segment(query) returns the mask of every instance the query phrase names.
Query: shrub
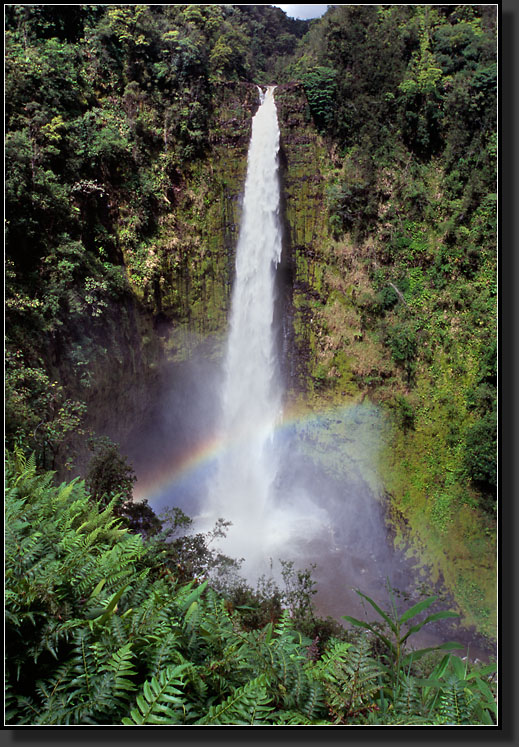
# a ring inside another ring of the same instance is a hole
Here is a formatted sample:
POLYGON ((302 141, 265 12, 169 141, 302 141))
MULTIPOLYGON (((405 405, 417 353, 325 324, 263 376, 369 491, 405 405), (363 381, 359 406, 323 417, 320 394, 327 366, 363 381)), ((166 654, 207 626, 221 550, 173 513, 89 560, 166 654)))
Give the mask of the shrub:
POLYGON ((494 413, 490 413, 477 421, 467 432, 465 439, 464 463, 469 476, 478 487, 485 492, 484 504, 486 508, 495 511, 495 503, 490 499, 495 493, 497 481, 497 421, 494 413))

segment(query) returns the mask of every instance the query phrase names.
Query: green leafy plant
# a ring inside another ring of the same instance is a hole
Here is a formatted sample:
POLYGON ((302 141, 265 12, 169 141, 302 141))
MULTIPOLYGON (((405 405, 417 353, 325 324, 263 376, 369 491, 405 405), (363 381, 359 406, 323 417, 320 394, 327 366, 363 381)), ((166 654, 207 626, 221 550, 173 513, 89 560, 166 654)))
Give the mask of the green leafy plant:
POLYGON ((305 90, 312 115, 317 126, 323 130, 329 126, 333 117, 335 106, 337 85, 336 80, 337 72, 333 68, 322 66, 318 66, 307 69, 302 75, 302 80, 305 90))
POLYGON ((330 638, 320 654, 313 641, 297 630, 296 612, 300 601, 307 613, 309 578, 304 572, 290 599, 297 605, 285 609, 277 619, 252 630, 242 624, 241 613, 205 581, 180 582, 169 568, 163 565, 155 536, 147 540, 128 531, 114 515, 112 502, 104 508, 90 499, 81 480, 55 486, 53 473, 38 474, 35 458, 19 452, 7 455, 6 521, 6 694, 8 723, 18 725, 265 725, 444 724, 495 723, 496 717, 494 665, 477 669, 448 654, 433 670, 417 671, 416 666, 428 651, 453 648, 453 644, 406 652, 407 638, 427 623, 454 613, 434 613, 415 623, 416 615, 427 611, 435 598, 431 597, 400 614, 383 612, 373 600, 359 592, 381 618, 386 629, 345 616, 355 626, 370 631, 353 642, 330 638))
POLYGON ((455 642, 448 642, 432 647, 423 648, 406 653, 406 647, 410 636, 418 632, 427 624, 441 619, 459 617, 458 613, 451 611, 445 610, 430 614, 424 619, 411 625, 411 620, 427 610, 437 600, 438 596, 431 596, 417 603, 401 614, 398 614, 393 592, 388 582, 388 587, 391 603, 391 612, 385 612, 369 597, 358 590, 355 591, 360 597, 368 602, 381 619, 381 626, 363 621, 348 615, 341 616, 353 625, 368 630, 384 645, 388 658, 392 665, 392 671, 395 678, 399 677, 400 671, 430 651, 438 649, 458 649, 463 647, 455 642))
POLYGON ((181 674, 186 665, 169 666, 162 670, 157 677, 153 677, 145 682, 142 691, 136 698, 137 708, 131 711, 131 718, 125 717, 121 720, 124 725, 143 725, 147 724, 158 725, 170 725, 182 722, 183 713, 182 708, 182 689, 183 683, 181 674))
POLYGON ((320 660, 313 667, 312 672, 317 679, 322 682, 327 693, 327 705, 335 720, 335 724, 345 724, 355 722, 366 716, 375 705, 375 697, 379 690, 380 675, 386 670, 381 664, 370 655, 370 643, 364 635, 357 644, 332 641, 320 660))
POLYGON ((233 691, 222 703, 210 707, 206 715, 196 721, 193 725, 257 725, 270 722, 270 715, 274 708, 270 706, 271 698, 268 694, 264 684, 265 678, 260 676, 233 691))
POLYGON ((178 584, 171 572, 162 573, 154 545, 149 552, 141 537, 128 532, 113 515, 113 501, 104 508, 91 501, 81 481, 55 487, 52 473, 38 475, 35 460, 16 453, 7 460, 6 517, 8 521, 6 567, 7 639, 12 652, 6 667, 9 723, 46 725, 95 724, 153 725, 188 724, 271 723, 276 710, 300 709, 302 720, 323 712, 323 703, 320 688, 305 670, 307 641, 293 629, 288 611, 276 627, 271 623, 258 631, 244 631, 238 614, 205 583, 178 584))

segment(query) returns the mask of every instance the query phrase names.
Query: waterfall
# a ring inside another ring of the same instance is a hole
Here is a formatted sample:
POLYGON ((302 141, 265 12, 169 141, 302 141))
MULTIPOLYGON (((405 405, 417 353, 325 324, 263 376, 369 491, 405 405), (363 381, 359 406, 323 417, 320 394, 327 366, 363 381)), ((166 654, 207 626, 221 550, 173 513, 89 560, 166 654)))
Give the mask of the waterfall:
MULTIPOLYGON (((282 412, 290 394, 283 392, 280 359, 283 353, 279 339, 280 320, 275 317, 277 276, 282 250, 278 164, 280 137, 273 87, 260 94, 260 106, 253 120, 249 150, 228 332, 222 370, 205 372, 200 360, 187 369, 191 380, 166 401, 186 423, 201 423, 200 446, 185 461, 186 466, 159 499, 163 506, 180 506, 193 516, 192 533, 210 533, 219 517, 231 523, 224 538, 218 536, 210 548, 234 559, 244 559, 239 573, 252 588, 262 575, 283 587, 282 561, 292 562, 297 569, 315 565, 317 575, 312 576, 322 586, 322 612, 333 610, 337 616, 351 609, 359 615, 363 610, 345 606, 345 596, 362 581, 365 592, 377 596, 368 580, 384 579, 392 561, 386 546, 386 529, 373 495, 380 492, 376 471, 382 422, 375 407, 351 402, 316 413, 310 410, 282 412), (218 404, 219 414, 210 408, 218 404)), ((213 581, 236 582, 223 563, 222 577, 215 569, 213 581)), ((350 593, 349 603, 357 603, 357 596, 350 593)))
MULTIPOLYGON (((281 383, 276 309, 276 271, 281 260, 280 187, 278 176, 279 131, 273 87, 264 94, 260 94, 261 104, 253 120, 244 193, 243 212, 236 252, 236 263, 228 335, 222 370, 215 371, 213 358, 205 370, 203 358, 194 360, 183 371, 183 380, 176 375, 166 398, 160 400, 168 419, 159 436, 179 418, 185 429, 193 423, 201 429, 196 449, 188 450, 181 467, 152 504, 153 509, 177 506, 194 516, 192 533, 210 533, 219 517, 232 523, 225 538, 218 537, 216 550, 234 559, 245 558, 240 573, 251 587, 264 575, 283 588, 282 561, 292 562, 297 569, 313 567, 312 577, 318 585, 317 613, 339 617, 347 612, 360 617, 365 613, 353 589, 360 586, 371 598, 385 598, 384 579, 389 576, 404 591, 413 573, 388 540, 382 504, 375 499, 385 494, 376 469, 387 421, 375 405, 346 399, 341 404, 315 412, 312 408, 282 412, 286 399, 281 383), (219 403, 219 420, 212 408, 219 403)), ((237 578, 227 576, 224 562, 221 578, 216 569, 212 580, 235 583, 237 578)))
POLYGON ((224 369, 222 400, 222 435, 228 447, 219 460, 215 477, 210 487, 209 510, 213 517, 220 516, 232 522, 224 548, 226 553, 235 557, 245 557, 247 564, 257 564, 258 556, 268 550, 263 542, 255 543, 254 538, 274 537, 269 524, 272 518, 271 494, 278 466, 273 444, 274 427, 280 415, 282 395, 274 336, 275 272, 281 256, 281 229, 279 216, 280 194, 278 171, 279 132, 273 86, 260 93, 260 106, 253 119, 244 193, 242 217, 236 253, 236 269, 224 369))

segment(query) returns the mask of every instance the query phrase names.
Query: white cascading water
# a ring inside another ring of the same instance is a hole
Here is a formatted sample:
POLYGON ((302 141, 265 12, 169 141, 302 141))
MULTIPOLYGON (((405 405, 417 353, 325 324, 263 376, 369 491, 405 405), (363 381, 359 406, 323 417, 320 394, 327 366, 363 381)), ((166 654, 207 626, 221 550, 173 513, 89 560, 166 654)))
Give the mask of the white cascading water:
POLYGON ((274 322, 276 269, 281 258, 282 238, 280 219, 280 190, 278 172, 279 131, 273 86, 260 93, 260 106, 253 119, 243 203, 243 211, 236 254, 236 271, 225 360, 223 389, 221 401, 222 419, 221 439, 225 446, 210 484, 203 517, 198 518, 197 530, 207 531, 219 517, 232 523, 220 548, 227 556, 242 560, 241 573, 251 584, 262 575, 276 575, 278 560, 289 560, 297 550, 298 543, 312 538, 328 524, 327 514, 315 505, 304 489, 297 489, 295 493, 285 487, 279 496, 278 479, 281 475, 280 445, 275 442, 276 427, 282 419, 282 388, 279 371, 274 322))
POLYGON ((210 490, 209 511, 212 516, 222 517, 232 522, 223 550, 232 557, 245 557, 244 571, 249 566, 257 567, 260 554, 269 554, 263 540, 268 537, 275 540, 275 528, 268 525, 272 520, 270 500, 277 469, 276 456, 272 448, 274 429, 281 412, 281 387, 277 373, 277 355, 274 344, 273 320, 275 297, 275 272, 280 259, 282 242, 279 215, 280 194, 278 172, 279 129, 273 92, 275 87, 268 87, 266 94, 260 93, 261 104, 253 120, 243 204, 243 212, 236 254, 236 272, 226 353, 222 402, 224 440, 227 447, 218 464, 215 478, 210 490))

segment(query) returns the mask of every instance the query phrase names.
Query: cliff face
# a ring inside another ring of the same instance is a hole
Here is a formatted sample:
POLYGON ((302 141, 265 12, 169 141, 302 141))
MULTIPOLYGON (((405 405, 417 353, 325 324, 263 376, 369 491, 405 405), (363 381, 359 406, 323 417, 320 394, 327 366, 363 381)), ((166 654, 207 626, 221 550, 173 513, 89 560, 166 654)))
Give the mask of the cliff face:
MULTIPOLYGON (((77 398, 87 403, 87 429, 121 442, 147 409, 163 364, 187 361, 198 345, 208 340, 218 344, 225 332, 233 282, 235 251, 238 235, 252 119, 260 101, 257 86, 245 83, 220 83, 216 86, 206 155, 193 161, 183 173, 172 174, 155 232, 143 249, 144 255, 137 264, 134 252, 124 244, 125 206, 121 204, 114 220, 131 293, 103 308, 102 323, 86 324, 76 330, 77 341, 64 357, 62 349, 55 357, 55 374, 77 398), (77 360, 76 350, 81 350, 82 360, 77 360)), ((284 255, 279 277, 283 300, 284 339, 289 341, 288 354, 293 386, 307 389, 308 371, 312 369, 318 334, 310 321, 325 261, 327 221, 324 205, 324 181, 318 167, 327 156, 308 115, 306 99, 301 85, 280 86, 276 93, 281 136, 280 157, 285 228, 284 255)), ((87 453, 79 461, 84 463, 87 453)))
MULTIPOLYGON (((131 270, 132 257, 126 256, 131 286, 137 300, 152 316, 155 328, 170 360, 184 360, 198 342, 224 331, 228 315, 241 210, 241 197, 245 179, 252 118, 259 104, 258 90, 255 85, 243 83, 220 83, 215 92, 208 150, 204 157, 191 165, 189 174, 178 181, 168 193, 168 208, 159 221, 158 231, 147 251, 145 284, 136 280, 131 270)), ((288 351, 291 384, 297 389, 312 387, 322 332, 312 321, 315 307, 322 302, 324 276, 330 260, 328 221, 326 206, 324 169, 329 168, 327 152, 310 118, 306 97, 300 83, 277 86, 275 95, 281 134, 280 163, 284 241, 283 261, 279 272, 285 340, 289 340, 288 351)))
MULTIPOLYGON (((90 457, 84 434, 106 435, 122 444, 129 433, 145 416, 154 399, 164 365, 187 360, 197 345, 207 339, 218 340, 226 326, 234 267, 234 255, 241 210, 241 195, 245 178, 252 117, 260 102, 256 85, 241 83, 221 83, 216 86, 207 148, 204 157, 195 159, 180 172, 176 170, 169 174, 165 188, 158 196, 160 210, 155 231, 140 248, 125 241, 130 205, 124 201, 113 207, 111 230, 116 237, 123 261, 121 270, 127 278, 118 298, 102 297, 93 316, 84 315, 77 324, 68 324, 66 337, 61 336, 49 353, 50 376, 65 385, 69 396, 86 404, 86 415, 80 431, 72 434, 63 445, 64 450, 74 447, 76 471, 84 471, 90 457)), ((164 169, 160 162, 165 155, 159 155, 156 167, 164 169)), ((58 453, 55 464, 64 461, 58 453)))
POLYGON ((252 116, 259 102, 257 86, 243 83, 229 84, 222 83, 216 87, 208 147, 205 157, 190 164, 189 173, 175 184, 169 194, 170 207, 162 219, 150 253, 155 266, 146 293, 140 293, 141 299, 148 305, 154 316, 157 329, 173 334, 177 356, 183 357, 182 331, 188 331, 191 336, 202 338, 223 329, 227 317, 235 247, 240 211, 240 197, 246 173, 246 159, 252 116))
POLYGON ((290 341, 288 348, 290 377, 290 384, 293 389, 307 391, 311 383, 317 339, 312 310, 319 297, 323 269, 322 265, 328 232, 325 202, 323 168, 327 158, 326 152, 312 123, 304 90, 299 83, 281 85, 275 91, 280 129, 280 157, 285 248, 283 269, 287 276, 285 314, 288 321, 286 332, 290 341))
POLYGON ((373 250, 370 241, 355 245, 347 236, 336 242, 330 229, 329 192, 334 183, 336 168, 332 152, 318 133, 311 118, 303 85, 294 83, 281 86, 275 91, 281 130, 281 155, 288 268, 291 279, 291 300, 290 309, 293 337, 291 369, 293 393, 303 391, 311 398, 337 400, 356 398, 391 376, 394 371, 387 354, 380 342, 363 324, 363 297, 371 290, 368 278, 361 259, 373 250))
MULTIPOLYGON (((282 262, 279 271, 279 317, 283 322, 281 343, 291 393, 330 398, 356 397, 381 380, 387 380, 393 372, 386 351, 362 324, 362 301, 370 285, 355 255, 370 252, 370 247, 354 247, 345 240, 338 244, 329 231, 328 192, 334 177, 334 165, 327 145, 316 130, 301 83, 278 85, 275 94, 280 130, 280 167, 284 237, 282 262)), ((205 158, 195 161, 187 174, 168 193, 168 208, 160 219, 158 231, 147 251, 145 283, 137 282, 131 270, 132 258, 128 255, 129 277, 136 298, 153 317, 155 330, 169 360, 185 360, 199 343, 209 337, 216 338, 225 330, 230 300, 247 155, 252 119, 259 103, 257 86, 244 83, 221 83, 215 91, 209 145, 205 158)))
MULTIPOLYGON (((163 220, 152 252, 157 264, 153 292, 140 295, 153 313, 157 330, 163 334, 169 360, 184 360, 199 342, 225 331, 230 300, 241 208, 241 198, 245 177, 252 118, 259 103, 257 86, 243 83, 219 84, 215 94, 209 149, 204 159, 193 165, 189 178, 174 188, 170 210, 163 220)), ((337 317, 336 296, 346 303, 341 293, 332 294, 330 286, 340 287, 344 267, 338 267, 334 244, 329 232, 326 190, 331 165, 328 151, 311 118, 305 93, 301 83, 278 85, 275 95, 280 131, 280 170, 284 235, 282 264, 279 269, 279 317, 283 323, 283 347, 289 387, 293 392, 354 394, 358 391, 346 362, 344 329, 347 321, 343 317, 331 332, 327 325, 328 315, 337 317)), ((351 340, 357 332, 360 322, 353 316, 351 340)))

